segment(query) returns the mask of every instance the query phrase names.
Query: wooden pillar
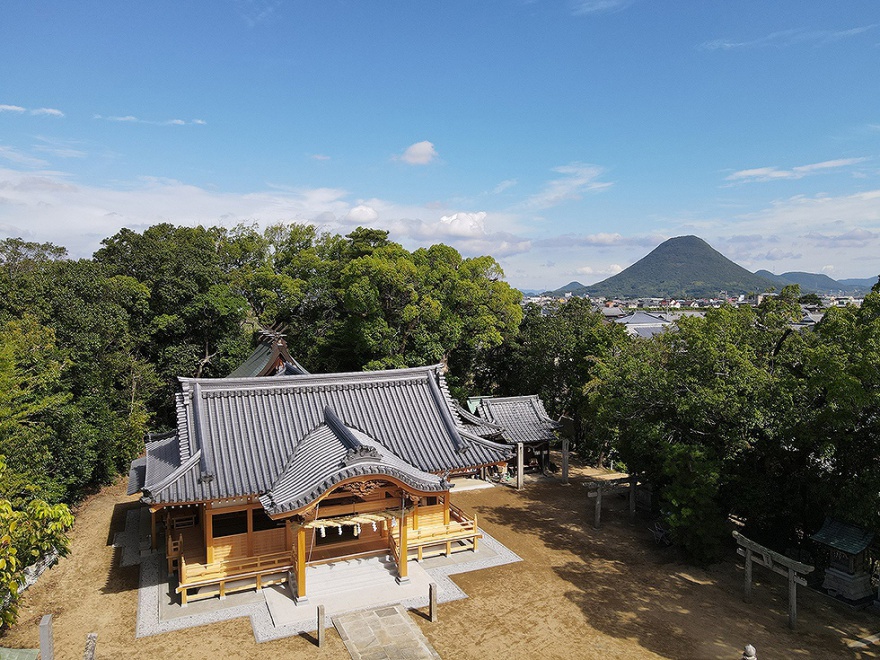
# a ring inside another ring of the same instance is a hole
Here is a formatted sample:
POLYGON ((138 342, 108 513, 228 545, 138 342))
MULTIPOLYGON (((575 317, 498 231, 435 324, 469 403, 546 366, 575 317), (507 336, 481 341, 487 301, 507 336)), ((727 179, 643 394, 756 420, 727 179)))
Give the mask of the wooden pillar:
POLYGON ((444 497, 444 525, 449 525, 451 520, 450 515, 450 508, 449 493, 444 497))
POLYGON ((797 590, 796 573, 793 568, 788 568, 788 588, 789 610, 788 624, 790 629, 795 630, 797 621, 797 590))
POLYGON ((596 493, 596 499, 594 513, 594 529, 599 529, 601 522, 601 513, 602 491, 602 486, 601 481, 598 485, 596 493))
POLYGON ((204 531, 206 554, 206 563, 210 564, 214 562, 213 534, 212 523, 212 519, 213 515, 211 510, 206 510, 205 515, 205 526, 204 531))
POLYGON ((306 590, 306 528, 302 525, 297 531, 297 556, 296 567, 297 571, 296 580, 296 594, 295 601, 298 603, 307 601, 306 590))
POLYGON ((563 436, 562 443, 562 483, 567 485, 569 482, 569 464, 570 442, 569 438, 563 436))
POLYGON ((524 446, 522 442, 517 442, 517 466, 516 487, 517 491, 523 488, 524 476, 524 446))
POLYGON ((636 512, 636 504, 637 484, 637 480, 633 477, 630 483, 629 504, 629 512, 631 517, 634 517, 636 512))
POLYGON ((747 603, 751 602, 752 572, 752 550, 749 548, 745 548, 744 582, 744 601, 747 603))
POLYGON ((246 546, 247 556, 251 557, 254 556, 253 529, 253 508, 249 508, 246 510, 247 520, 247 542, 246 546))
POLYGON ((413 525, 413 529, 415 530, 419 529, 419 518, 418 516, 419 502, 418 498, 414 503, 412 515, 413 525))
POLYGON ((155 551, 158 547, 157 542, 157 529, 156 512, 151 510, 150 512, 151 534, 151 550, 155 551))
POLYGON ((408 535, 406 515, 405 513, 400 522, 399 528, 400 532, 398 574, 396 580, 398 584, 409 582, 408 573, 408 535))

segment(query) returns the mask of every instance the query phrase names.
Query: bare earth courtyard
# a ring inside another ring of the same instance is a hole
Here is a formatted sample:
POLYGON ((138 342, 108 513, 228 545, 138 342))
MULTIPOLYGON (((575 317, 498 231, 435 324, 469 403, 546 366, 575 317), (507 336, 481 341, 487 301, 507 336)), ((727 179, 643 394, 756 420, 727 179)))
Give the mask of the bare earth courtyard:
MULTIPOLYGON (((549 658, 667 658, 738 659, 745 643, 757 646, 759 658, 880 658, 880 645, 853 644, 880 633, 880 616, 870 612, 854 612, 808 589, 798 590, 798 632, 787 629, 787 591, 784 579, 756 568, 752 604, 742 603, 742 567, 731 548, 728 560, 703 571, 681 562, 674 548, 657 547, 643 517, 628 518, 626 499, 609 498, 602 515, 602 530, 592 529, 592 500, 588 503, 582 477, 575 471, 570 486, 539 476, 521 492, 501 487, 457 493, 454 503, 479 515, 481 528, 521 557, 523 561, 451 577, 470 597, 440 605, 440 621, 431 625, 422 615, 410 614, 442 658, 518 659, 549 658)), ((121 482, 91 497, 78 511, 70 556, 44 575, 25 595, 18 624, 4 634, 0 646, 37 649, 39 620, 46 612, 54 615, 55 653, 60 660, 81 658, 87 632, 98 632, 98 658, 179 658, 344 658, 349 656, 336 632, 328 629, 326 646, 318 650, 309 634, 258 644, 247 618, 135 639, 139 567, 119 568, 119 551, 112 546, 114 534, 123 528, 127 512, 138 505, 136 497, 127 497, 121 482)))

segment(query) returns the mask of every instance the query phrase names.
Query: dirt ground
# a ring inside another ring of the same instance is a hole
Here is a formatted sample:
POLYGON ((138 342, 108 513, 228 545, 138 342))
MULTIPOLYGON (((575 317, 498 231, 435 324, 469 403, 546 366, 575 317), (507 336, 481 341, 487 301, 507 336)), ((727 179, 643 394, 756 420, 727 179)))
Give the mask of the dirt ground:
MULTIPOLYGON (((593 530, 592 500, 588 501, 579 476, 568 487, 544 477, 521 492, 503 487, 454 494, 454 503, 479 515, 480 526, 519 555, 524 561, 453 577, 470 598, 441 605, 437 624, 414 614, 422 630, 444 659, 631 659, 654 658, 738 660, 746 643, 756 646, 760 660, 788 658, 879 658, 880 646, 852 650, 846 643, 880 633, 880 616, 869 612, 854 612, 813 591, 798 589, 799 631, 787 629, 787 591, 785 579, 756 566, 752 604, 741 602, 743 571, 731 547, 729 560, 703 571, 681 562, 675 548, 657 547, 648 529, 647 518, 629 519, 625 498, 611 497, 603 510, 602 530, 593 530)), ((61 660, 82 658, 87 632, 98 632, 98 658, 205 659, 228 658, 344 658, 349 656, 335 631, 328 631, 326 647, 318 649, 308 635, 257 645, 248 618, 135 640, 138 567, 118 568, 119 558, 111 545, 114 533, 122 529, 126 511, 138 504, 121 482, 95 495, 80 508, 72 534, 72 553, 26 593, 17 625, 0 638, 0 646, 38 649, 38 624, 43 614, 53 613, 56 657, 61 660)))

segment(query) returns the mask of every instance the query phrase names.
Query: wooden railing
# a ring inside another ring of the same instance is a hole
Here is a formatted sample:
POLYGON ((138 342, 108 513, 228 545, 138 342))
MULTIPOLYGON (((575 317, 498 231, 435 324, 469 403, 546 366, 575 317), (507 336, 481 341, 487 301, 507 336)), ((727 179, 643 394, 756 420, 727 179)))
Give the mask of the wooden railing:
POLYGON ((227 593, 255 588, 259 590, 268 585, 287 581, 287 571, 295 567, 294 553, 285 551, 258 556, 225 560, 208 564, 187 564, 183 555, 179 560, 179 584, 176 590, 181 595, 181 604, 185 605, 189 601, 199 600, 216 596, 224 597, 227 593), (189 589, 199 589, 198 594, 188 594, 189 589))
MULTIPOLYGON (((443 554, 447 556, 454 552, 465 550, 477 551, 478 539, 483 537, 479 532, 476 515, 472 520, 460 509, 450 506, 450 519, 448 523, 442 522, 443 518, 437 516, 435 511, 430 516, 420 515, 417 529, 412 527, 412 520, 408 520, 406 549, 408 557, 421 561, 426 554, 431 555, 443 554)), ((401 554, 397 535, 392 534, 390 546, 392 553, 398 561, 401 554)))
POLYGON ((178 569, 178 564, 182 561, 183 533, 179 534, 175 540, 169 530, 166 541, 166 548, 167 568, 169 575, 178 569))

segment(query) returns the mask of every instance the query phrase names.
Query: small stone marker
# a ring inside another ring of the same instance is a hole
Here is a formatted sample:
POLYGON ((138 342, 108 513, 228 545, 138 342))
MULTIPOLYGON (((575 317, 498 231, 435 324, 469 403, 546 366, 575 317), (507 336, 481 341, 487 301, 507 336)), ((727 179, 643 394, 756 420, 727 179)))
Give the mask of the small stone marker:
POLYGON ((757 660, 757 656, 755 647, 749 644, 745 646, 742 656, 742 660, 757 660))
POLYGON ((52 614, 47 614, 42 617, 39 627, 40 645, 40 653, 41 660, 54 660, 54 647, 52 625, 52 614))
POLYGON ((85 649, 83 657, 83 660, 95 660, 96 654, 97 637, 98 637, 97 633, 92 632, 87 635, 87 640, 85 649))
POLYGON ((437 602, 437 587, 436 583, 429 583, 429 618, 432 623, 436 623, 438 619, 437 602))
POLYGON ((319 648, 323 647, 325 639, 325 608, 323 604, 317 606, 317 644, 319 648))

